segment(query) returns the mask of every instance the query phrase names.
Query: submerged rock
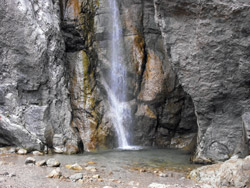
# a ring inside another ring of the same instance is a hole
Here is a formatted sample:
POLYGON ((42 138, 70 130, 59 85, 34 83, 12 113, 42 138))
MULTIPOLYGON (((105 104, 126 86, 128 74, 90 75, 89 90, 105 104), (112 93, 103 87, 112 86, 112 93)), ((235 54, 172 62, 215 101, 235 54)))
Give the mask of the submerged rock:
POLYGON ((57 160, 53 158, 51 158, 47 160, 46 163, 48 167, 59 167, 60 166, 60 162, 57 160))

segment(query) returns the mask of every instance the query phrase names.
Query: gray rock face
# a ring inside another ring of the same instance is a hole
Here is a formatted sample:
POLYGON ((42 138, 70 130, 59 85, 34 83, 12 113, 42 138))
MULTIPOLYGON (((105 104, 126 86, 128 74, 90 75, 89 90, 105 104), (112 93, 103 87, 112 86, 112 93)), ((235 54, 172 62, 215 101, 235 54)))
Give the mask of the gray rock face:
MULTIPOLYGON (((188 133, 197 131, 196 119, 191 98, 185 93, 180 85, 168 59, 164 46, 161 32, 154 19, 154 5, 152 1, 132 1, 118 1, 120 10, 120 16, 123 29, 123 41, 124 45, 128 78, 127 77, 128 89, 127 93, 128 99, 127 104, 131 106, 133 120, 133 124, 130 128, 130 143, 137 145, 148 145, 169 146, 172 138, 176 132, 181 133, 188 133)), ((116 146, 114 129, 111 121, 112 117, 108 100, 109 91, 105 89, 105 85, 110 82, 110 77, 108 73, 111 67, 109 55, 110 38, 111 32, 110 21, 111 11, 107 0, 97 3, 93 0, 84 2, 80 7, 80 1, 76 1, 74 6, 78 6, 78 11, 72 12, 72 4, 66 8, 64 22, 70 24, 73 20, 78 20, 74 25, 81 25, 81 20, 85 20, 85 23, 93 23, 93 25, 82 24, 85 30, 75 28, 80 34, 84 38, 85 44, 89 48, 83 48, 84 51, 79 51, 79 46, 76 42, 74 50, 69 43, 68 45, 71 50, 67 55, 70 69, 71 89, 71 97, 73 112, 73 127, 78 128, 85 149, 88 150, 105 147, 112 147, 116 146), (87 43, 88 39, 92 39, 87 43), (86 35, 86 30, 89 31, 86 35)))
POLYGON ((50 147, 53 145, 58 146, 65 146, 68 148, 77 147, 77 137, 70 126, 71 120, 71 110, 67 87, 67 81, 65 76, 64 53, 65 48, 59 25, 59 8, 58 1, 52 1, 48 0, 40 1, 29 1, 11 0, 9 1, 3 1, 0 6, 0 22, 1 26, 0 31, 0 81, 1 79, 0 88, 0 144, 5 145, 17 145, 32 150, 42 150, 45 144, 50 147))
POLYGON ((250 44, 249 31, 250 19, 249 15, 250 11, 250 5, 249 1, 228 1, 224 2, 216 0, 206 1, 205 0, 179 1, 155 0, 154 3, 156 11, 155 17, 160 27, 168 57, 178 77, 180 83, 184 89, 191 97, 193 101, 199 129, 198 134, 198 146, 195 160, 200 161, 208 159, 219 160, 223 160, 232 155, 239 144, 242 136, 242 122, 241 115, 245 112, 249 111, 250 104, 249 95, 250 94, 249 85, 250 72, 249 65, 249 48, 250 44))

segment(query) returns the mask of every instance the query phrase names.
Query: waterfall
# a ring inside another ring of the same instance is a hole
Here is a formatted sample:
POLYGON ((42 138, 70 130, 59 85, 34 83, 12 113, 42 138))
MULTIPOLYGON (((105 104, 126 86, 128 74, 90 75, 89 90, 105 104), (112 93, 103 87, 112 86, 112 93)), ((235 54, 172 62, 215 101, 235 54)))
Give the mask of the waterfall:
POLYGON ((129 143, 129 132, 128 130, 132 123, 131 111, 129 105, 127 105, 127 73, 126 65, 123 51, 122 30, 120 21, 119 16, 120 16, 119 11, 116 0, 109 0, 109 2, 111 13, 111 35, 110 56, 111 66, 110 75, 109 94, 108 92, 109 97, 109 101, 111 108, 112 118, 112 122, 115 128, 118 138, 119 148, 124 149, 130 149, 131 147, 129 143))

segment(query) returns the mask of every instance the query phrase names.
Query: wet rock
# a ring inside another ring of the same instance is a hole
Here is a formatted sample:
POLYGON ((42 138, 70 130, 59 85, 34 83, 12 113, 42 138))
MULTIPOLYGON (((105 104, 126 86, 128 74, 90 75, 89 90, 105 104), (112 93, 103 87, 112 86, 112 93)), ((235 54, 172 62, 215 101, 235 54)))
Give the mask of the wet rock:
POLYGON ((75 182, 81 179, 83 179, 83 174, 82 173, 78 173, 73 175, 72 175, 69 177, 71 181, 75 182))
POLYGON ((149 188, 167 188, 170 187, 164 184, 155 183, 151 183, 148 187, 149 188))
POLYGON ((36 163, 36 159, 31 157, 28 157, 27 159, 26 157, 25 164, 35 164, 36 163))
POLYGON ((50 174, 46 177, 51 178, 60 178, 62 175, 60 168, 57 168, 55 169, 49 173, 50 174))
POLYGON ((60 162, 57 160, 53 158, 51 158, 47 160, 46 163, 48 167, 59 167, 60 166, 60 162))
POLYGON ((232 159, 225 161, 225 162, 207 166, 201 167, 190 172, 190 178, 195 180, 201 183, 206 183, 212 185, 212 187, 249 187, 250 185, 250 157, 246 157, 245 159, 232 159))
POLYGON ((40 160, 42 161, 37 161, 35 164, 38 166, 45 166, 46 164, 46 160, 40 160))
POLYGON ((72 165, 66 165, 66 168, 73 170, 82 170, 83 169, 81 165, 80 167, 80 165, 76 163, 72 165))
POLYGON ((18 149, 17 154, 21 155, 25 155, 29 152, 25 149, 18 149))
POLYGON ((40 156, 44 155, 42 152, 38 151, 33 151, 32 154, 36 156, 40 156))

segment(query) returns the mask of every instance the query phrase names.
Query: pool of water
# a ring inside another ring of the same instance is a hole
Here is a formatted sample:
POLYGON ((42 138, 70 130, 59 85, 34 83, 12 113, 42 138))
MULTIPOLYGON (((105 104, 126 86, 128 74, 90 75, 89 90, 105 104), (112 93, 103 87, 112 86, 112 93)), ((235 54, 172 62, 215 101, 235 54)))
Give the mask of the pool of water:
MULTIPOLYGON (((89 165, 93 162, 96 167, 105 168, 106 170, 115 171, 113 170, 121 171, 125 169, 136 169, 134 170, 146 169, 149 171, 159 170, 164 171, 170 170, 180 172, 188 172, 193 169, 199 167, 199 165, 191 164, 190 161, 190 154, 184 151, 175 149, 144 149, 138 148, 138 150, 112 150, 96 152, 86 152, 82 154, 74 155, 66 155, 58 154, 39 156, 34 156, 36 160, 40 160, 47 159, 53 157, 60 161, 63 166, 67 164, 72 164, 77 163, 83 166, 89 165)), ((23 162, 27 156, 23 156, 16 155, 14 156, 16 162, 24 163, 23 162)), ((13 161, 13 157, 12 159, 7 156, 6 157, 13 161)), ((33 156, 30 153, 29 156, 33 156)))
POLYGON ((140 168, 161 169, 166 169, 180 171, 184 172, 199 167, 199 166, 190 163, 190 156, 187 152, 175 149, 143 149, 139 150, 114 150, 98 152, 94 153, 90 152, 85 152, 84 154, 74 155, 52 155, 56 158, 63 163, 68 164, 76 163, 81 164, 86 164, 91 161, 97 163, 98 166, 102 166, 108 169, 112 170, 116 169, 118 170, 125 167, 130 168, 136 168, 136 167, 140 168))

